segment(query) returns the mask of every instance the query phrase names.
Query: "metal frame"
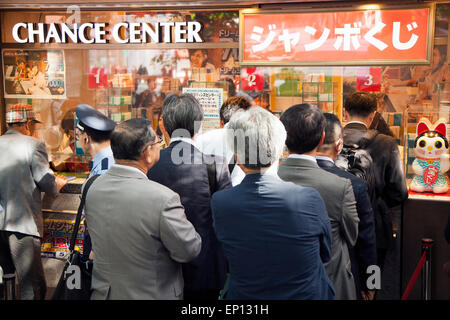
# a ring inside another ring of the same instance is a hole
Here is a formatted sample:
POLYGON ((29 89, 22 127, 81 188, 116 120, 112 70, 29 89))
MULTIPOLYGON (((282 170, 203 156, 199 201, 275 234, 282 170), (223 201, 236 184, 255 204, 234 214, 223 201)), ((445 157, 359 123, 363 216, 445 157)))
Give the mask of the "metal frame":
POLYGON ((239 21, 239 61, 241 66, 323 66, 364 66, 368 65, 372 66, 389 65, 404 65, 419 64, 424 65, 431 64, 433 50, 434 38, 435 12, 435 3, 420 5, 412 5, 386 6, 380 5, 380 10, 418 9, 429 8, 427 43, 427 58, 423 60, 368 60, 355 62, 350 60, 334 61, 256 61, 244 60, 244 54, 243 50, 244 40, 244 21, 246 15, 259 14, 276 14, 299 13, 343 12, 354 11, 367 11, 358 3, 358 7, 350 8, 311 9, 287 10, 266 10, 250 9, 240 10, 239 21))
POLYGON ((446 41, 447 39, 447 55, 446 59, 447 64, 450 64, 450 23, 449 21, 448 30, 448 35, 446 41))
MULTIPOLYGON (((6 121, 5 117, 6 113, 6 104, 4 94, 3 94, 2 93, 2 98, 0 100, 0 135, 3 135, 4 132, 6 132, 6 121)), ((4 78, 3 71, 3 59, 0 59, 0 70, 2 70, 1 74, 0 75, 0 92, 4 93, 4 81, 3 76, 4 78)), ((1 34, 1 29, 2 27, 0 22, 0 24, 0 36, 1 34)))

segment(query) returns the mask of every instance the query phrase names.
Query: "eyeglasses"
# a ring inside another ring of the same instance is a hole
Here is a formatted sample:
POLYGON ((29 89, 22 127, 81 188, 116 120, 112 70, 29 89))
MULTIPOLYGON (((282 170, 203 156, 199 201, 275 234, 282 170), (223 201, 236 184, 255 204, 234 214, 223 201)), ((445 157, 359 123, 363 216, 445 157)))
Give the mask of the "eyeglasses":
POLYGON ((156 141, 152 143, 150 143, 150 147, 151 146, 158 144, 161 144, 163 142, 163 138, 161 136, 157 136, 156 139, 156 141))

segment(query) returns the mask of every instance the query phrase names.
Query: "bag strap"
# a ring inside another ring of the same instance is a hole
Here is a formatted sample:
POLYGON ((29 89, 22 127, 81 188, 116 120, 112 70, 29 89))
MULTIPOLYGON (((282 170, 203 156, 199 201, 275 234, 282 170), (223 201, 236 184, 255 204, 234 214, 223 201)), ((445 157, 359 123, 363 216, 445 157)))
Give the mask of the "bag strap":
POLYGON ((235 156, 231 157, 229 164, 228 162, 228 167, 230 175, 231 175, 236 165, 236 160, 235 162, 234 157, 235 156))
POLYGON ((211 164, 211 161, 208 161, 207 166, 208 179, 209 183, 211 197, 216 190, 216 167, 215 162, 214 160, 211 164))
POLYGON ((83 191, 80 203, 78 210, 76 219, 72 234, 69 250, 70 253, 73 253, 75 247, 75 243, 81 219, 82 214, 85 204, 85 202, 88 190, 92 184, 100 175, 98 174, 89 178, 86 182, 83 191))

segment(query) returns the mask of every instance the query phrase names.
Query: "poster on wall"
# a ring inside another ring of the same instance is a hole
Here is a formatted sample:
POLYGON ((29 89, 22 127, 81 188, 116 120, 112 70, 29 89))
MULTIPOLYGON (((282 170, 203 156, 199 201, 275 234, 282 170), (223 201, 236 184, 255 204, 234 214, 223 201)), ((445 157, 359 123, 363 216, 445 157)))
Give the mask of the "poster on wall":
POLYGON ((3 65, 4 91, 5 98, 25 98, 48 99, 66 99, 66 89, 65 60, 63 50, 27 50, 5 49, 2 51, 3 65))
POLYGON ((204 115, 204 119, 202 125, 202 131, 205 132, 209 130, 219 128, 220 124, 219 111, 223 101, 223 88, 183 88, 183 93, 188 93, 193 95, 199 102, 203 109, 204 115))

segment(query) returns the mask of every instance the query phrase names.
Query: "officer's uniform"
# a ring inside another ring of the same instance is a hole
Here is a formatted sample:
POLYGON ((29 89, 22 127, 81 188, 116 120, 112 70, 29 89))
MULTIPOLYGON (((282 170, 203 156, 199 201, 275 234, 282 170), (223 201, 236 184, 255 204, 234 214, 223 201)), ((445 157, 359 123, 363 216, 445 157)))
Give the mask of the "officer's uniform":
MULTIPOLYGON (((115 123, 100 112, 88 105, 85 104, 81 104, 76 107, 76 115, 79 120, 77 127, 80 130, 85 131, 86 127, 97 131, 110 132, 114 129, 115 123)), ((110 145, 108 147, 100 151, 89 163, 90 174, 88 178, 92 177, 92 176, 105 173, 114 163, 114 158, 110 145)), ((83 257, 87 259, 91 250, 91 240, 86 228, 84 240, 83 257)))
POLYGON ((108 146, 108 147, 99 152, 93 159, 93 160, 89 162, 89 167, 90 171, 89 178, 94 175, 102 174, 106 172, 114 163, 114 159, 112 151, 110 146, 108 146))

